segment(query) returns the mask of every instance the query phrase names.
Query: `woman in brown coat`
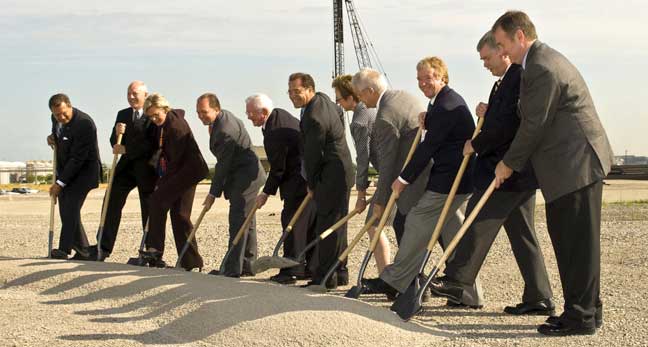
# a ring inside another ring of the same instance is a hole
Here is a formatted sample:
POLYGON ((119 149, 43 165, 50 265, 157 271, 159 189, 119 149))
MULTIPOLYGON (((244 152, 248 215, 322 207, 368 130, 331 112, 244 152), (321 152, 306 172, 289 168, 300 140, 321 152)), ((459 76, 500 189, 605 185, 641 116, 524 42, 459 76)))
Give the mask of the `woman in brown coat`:
MULTIPOLYGON (((162 258, 164 249, 166 218, 169 211, 177 252, 182 249, 193 227, 190 218, 197 183, 208 176, 208 168, 201 153, 190 128, 184 117, 184 110, 171 108, 167 100, 161 94, 152 94, 146 98, 143 109, 145 113, 157 127, 156 138, 158 149, 152 160, 159 176, 155 190, 149 198, 149 230, 146 241, 147 249, 142 255, 151 267, 166 267, 162 258)), ((189 271, 194 268, 203 269, 203 260, 198 251, 196 241, 194 237, 188 250, 182 258, 181 266, 189 271)))

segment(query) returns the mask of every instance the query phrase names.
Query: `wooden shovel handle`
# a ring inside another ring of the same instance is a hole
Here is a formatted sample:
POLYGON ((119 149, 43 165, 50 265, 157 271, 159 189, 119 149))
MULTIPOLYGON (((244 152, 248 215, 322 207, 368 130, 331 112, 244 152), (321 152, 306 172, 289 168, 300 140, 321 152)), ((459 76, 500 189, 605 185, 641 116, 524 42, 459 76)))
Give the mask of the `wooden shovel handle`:
MULTIPOLYGON (((104 198, 103 205, 99 227, 102 228, 104 226, 109 202, 112 185, 114 178, 114 173, 118 158, 119 158, 119 154, 114 154, 110 172, 109 175, 109 179, 104 198)), ((116 140, 116 145, 121 145, 123 134, 118 134, 116 140)))
POLYGON ((291 232, 294 226, 312 198, 312 194, 308 193, 304 198, 301 203, 298 209, 294 214, 286 228, 287 233, 291 232))
MULTIPOLYGON (((454 179, 453 184, 444 204, 443 208, 436 225, 429 242, 427 248, 431 252, 440 235, 442 229, 445 223, 446 218, 455 196, 465 171, 470 160, 471 155, 465 155, 463 159, 460 167, 454 179)), ((484 121, 484 117, 480 117, 472 136, 472 140, 478 135, 484 121)))
POLYGON ((251 221, 254 216, 257 209, 255 205, 251 211, 250 211, 245 220, 243 224, 237 233, 233 241, 232 246, 232 247, 237 245, 240 240, 245 233, 251 221))
MULTIPOLYGON (((361 212, 357 209, 354 209, 344 217, 333 225, 327 229, 319 236, 320 240, 324 239, 330 235, 332 233, 338 229, 352 218, 361 212)), ((367 199, 367 204, 370 204, 373 199, 373 197, 371 197, 368 201, 367 199)))
POLYGON ((367 231, 375 222, 378 218, 377 214, 372 214, 372 215, 369 220, 358 233, 342 254, 337 258, 341 261, 344 261, 351 251, 360 240, 362 237, 367 231))
MULTIPOLYGON (((398 198, 398 194, 395 192, 393 190, 387 204, 384 209, 375 233, 370 245, 370 251, 374 251, 380 238, 383 229, 388 219, 391 214, 391 211, 395 203, 398 198)), ((409 151, 405 161, 403 165, 402 169, 404 169, 410 161, 420 141, 422 134, 423 130, 420 126, 412 143, 409 151)))

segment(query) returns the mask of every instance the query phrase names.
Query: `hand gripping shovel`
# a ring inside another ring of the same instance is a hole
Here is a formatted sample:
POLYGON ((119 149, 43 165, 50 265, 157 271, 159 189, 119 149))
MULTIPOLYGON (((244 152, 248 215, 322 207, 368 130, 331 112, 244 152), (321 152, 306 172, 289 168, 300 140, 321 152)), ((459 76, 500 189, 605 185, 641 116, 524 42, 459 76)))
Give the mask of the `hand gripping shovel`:
POLYGON ((144 251, 146 239, 148 234, 149 226, 149 219, 147 219, 143 232, 143 233, 138 252, 138 257, 134 258, 129 258, 127 262, 128 265, 134 265, 141 266, 145 265, 144 262, 142 255, 144 251))
POLYGON ((209 209, 206 205, 202 210, 199 216, 194 225, 192 230, 187 239, 182 249, 179 254, 175 265, 175 269, 180 269, 181 260, 187 251, 191 244, 191 243, 195 236, 195 234, 199 227, 205 215, 209 209))
POLYGON ((320 285, 309 286, 308 289, 312 291, 321 293, 325 293, 329 290, 326 287, 326 283, 330 277, 335 272, 338 267, 348 256, 351 251, 360 240, 367 231, 375 222, 378 218, 378 216, 374 214, 365 225, 358 233, 343 253, 339 256, 337 261, 333 264, 326 274, 322 280, 320 285))
POLYGON ((243 236, 247 233, 248 227, 254 216, 257 209, 256 204, 253 209, 250 211, 243 224, 235 236, 234 240, 233 240, 232 244, 226 253, 219 268, 218 274, 223 275, 225 270, 225 265, 230 255, 239 242, 243 236))
POLYGON ((333 233, 355 216, 361 212, 355 209, 329 228, 328 228, 312 241, 308 244, 305 247, 299 254, 296 260, 288 258, 271 258, 270 261, 265 261, 262 263, 256 262, 256 268, 261 272, 268 270, 270 268, 285 268, 297 266, 305 262, 306 253, 324 239, 333 233))
MULTIPOLYGON (((452 186, 444 204, 443 208, 429 242, 427 248, 425 256, 420 268, 419 274, 413 284, 412 283, 406 292, 398 296, 396 300, 392 306, 392 310, 396 310, 396 308, 403 306, 409 307, 418 286, 421 280, 421 276, 426 265, 429 260, 432 250, 438 239, 445 223, 446 218, 455 196, 465 171, 470 160, 471 155, 465 155, 458 171, 456 175, 452 186)), ((484 118, 482 116, 478 121, 476 128, 473 133, 472 138, 474 139, 478 134, 484 122, 484 118)))
MULTIPOLYGON (((48 235, 48 248, 47 257, 51 259, 51 254, 53 246, 53 241, 55 222, 55 213, 56 197, 51 197, 50 210, 49 232, 48 235)), ((53 163, 52 182, 56 184, 56 175, 57 157, 56 144, 53 147, 53 163)))
MULTIPOLYGON (((114 177, 115 168, 120 154, 114 154, 107 187, 105 193, 102 210, 100 222, 98 231, 97 246, 97 261, 101 261, 103 258, 102 243, 103 231, 110 198, 111 190, 114 177)), ((121 144, 123 134, 117 134, 116 144, 119 145, 121 144)))
POLYGON ((429 250, 432 244, 428 245, 428 251, 421 266, 418 277, 413 284, 409 286, 406 292, 398 296, 397 299, 391 307, 391 310, 396 312, 400 318, 406 321, 408 320, 422 309, 422 298, 425 291, 431 282, 435 277, 445 262, 452 253, 463 236, 495 189, 495 181, 494 179, 488 188, 476 205, 448 246, 441 257, 433 268, 430 274, 420 287, 420 278, 423 276, 424 268, 430 256, 429 250))
POLYGON ((274 249, 272 256, 266 256, 258 258, 258 259, 250 264, 251 271, 256 274, 266 271, 272 268, 277 268, 292 267, 298 265, 294 260, 278 256, 278 253, 282 244, 283 244, 301 215, 312 198, 312 194, 307 194, 304 198, 298 209, 294 214, 282 234, 274 249))
MULTIPOLYGON (((366 252, 358 274, 357 284, 348 290, 344 297, 357 299, 362 293, 364 291, 362 283, 362 279, 367 266, 371 258, 379 240, 383 229, 391 213, 391 211, 398 197, 396 192, 393 191, 384 210, 369 248, 366 252)), ((411 159, 420 141, 423 129, 420 126, 411 146, 403 166, 404 169, 411 159)))

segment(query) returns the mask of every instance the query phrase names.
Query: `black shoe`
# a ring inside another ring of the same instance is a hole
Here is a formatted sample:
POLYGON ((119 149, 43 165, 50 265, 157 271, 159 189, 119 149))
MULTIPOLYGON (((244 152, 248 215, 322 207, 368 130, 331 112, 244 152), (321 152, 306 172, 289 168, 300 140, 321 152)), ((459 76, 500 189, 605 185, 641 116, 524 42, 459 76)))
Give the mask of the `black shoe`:
POLYGON ((536 302, 532 302, 528 303, 524 302, 516 305, 517 306, 507 306, 504 308, 504 312, 513 315, 542 315, 555 316, 555 306, 551 299, 545 299, 536 302))
POLYGON ((312 273, 309 271, 306 271, 298 273, 293 272, 293 274, 296 278, 298 280, 308 280, 312 279, 312 273))
POLYGON ((388 300, 392 301, 395 300, 399 293, 396 289, 380 278, 375 278, 371 279, 362 279, 362 284, 364 288, 364 294, 383 294, 387 296, 388 300))
POLYGON ((82 249, 78 247, 72 247, 75 252, 74 256, 70 259, 75 260, 81 260, 85 261, 90 260, 95 260, 90 258, 90 254, 86 247, 86 249, 82 249))
MULTIPOLYGON (((552 325, 556 325, 560 323, 560 317, 558 316, 549 316, 545 321, 545 323, 552 325)), ((595 316, 595 327, 597 328, 601 328, 602 326, 602 315, 598 315, 598 310, 595 316)))
POLYGON ((483 305, 467 305, 463 303, 459 302, 456 302, 452 300, 447 300, 446 305, 447 306, 451 308, 464 309, 482 309, 483 307, 483 305))
POLYGON ((50 255, 52 259, 68 260, 68 253, 59 249, 52 249, 50 255))
POLYGON ((102 250, 102 254, 101 258, 98 258, 98 250, 97 245, 93 245, 88 247, 89 260, 93 260, 103 262, 107 258, 110 256, 110 252, 108 252, 104 250, 102 250))
POLYGON ((549 336, 560 336, 583 335, 593 335, 597 332, 595 327, 577 327, 565 325, 561 320, 556 324, 543 324, 539 326, 537 330, 541 334, 549 336))
POLYGON ((140 254, 145 264, 148 264, 149 267, 161 268, 165 268, 167 266, 166 264, 162 259, 163 254, 159 251, 141 251, 140 254))
POLYGON ((280 271, 280 273, 271 277, 270 276, 270 280, 277 283, 286 285, 291 284, 295 284, 297 279, 296 278, 296 277, 288 273, 281 273, 280 271))
POLYGON ((454 281, 446 276, 442 277, 436 278, 431 281, 429 287, 432 295, 441 297, 445 297, 457 303, 460 303, 462 298, 463 290, 460 284, 454 281))
POLYGON ((345 286, 349 284, 349 278, 348 271, 341 271, 337 272, 337 285, 340 286, 345 286))

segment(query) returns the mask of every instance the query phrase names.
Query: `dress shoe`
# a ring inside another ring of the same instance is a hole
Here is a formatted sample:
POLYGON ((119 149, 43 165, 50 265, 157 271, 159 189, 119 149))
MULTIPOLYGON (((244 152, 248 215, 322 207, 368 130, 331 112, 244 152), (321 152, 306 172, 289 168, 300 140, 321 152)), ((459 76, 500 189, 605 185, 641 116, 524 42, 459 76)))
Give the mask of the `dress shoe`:
POLYGON ((451 308, 464 309, 482 309, 483 307, 483 305, 467 305, 463 303, 459 302, 456 302, 452 300, 447 300, 446 305, 447 306, 451 308))
POLYGON ((555 306, 551 299, 545 299, 535 302, 525 302, 518 304, 515 306, 507 306, 504 308, 504 312, 513 315, 542 315, 555 316, 555 306))
POLYGON ((560 321, 556 324, 543 324, 539 326, 537 330, 541 334, 549 336, 560 336, 583 335, 593 335, 597 332, 595 327, 584 327, 568 326, 560 321))
POLYGON ((291 284, 295 284, 297 279, 296 280, 296 276, 294 276, 289 273, 285 273, 280 272, 280 273, 271 277, 270 276, 270 280, 277 283, 286 285, 291 284))
POLYGON ((369 294, 383 294, 387 296, 388 300, 392 301, 395 300, 399 293, 396 289, 380 278, 375 278, 371 279, 362 279, 362 284, 364 288, 364 293, 369 294))
POLYGON ((460 303, 463 293, 463 289, 459 283, 451 279, 446 276, 442 277, 436 278, 431 281, 429 286, 431 294, 435 296, 445 297, 455 302, 460 303))
POLYGON ((305 271, 303 272, 295 272, 291 273, 296 277, 297 280, 308 280, 312 279, 312 273, 309 271, 305 271))
POLYGON ((68 253, 59 249, 52 249, 50 255, 52 259, 68 260, 68 253))
MULTIPOLYGON (((338 283, 337 273, 333 273, 329 278, 326 283, 325 285, 328 290, 333 290, 337 289, 338 283)), ((314 279, 310 281, 309 281, 304 285, 299 286, 302 288, 307 288, 311 286, 318 286, 322 283, 321 282, 322 279, 314 279)))
POLYGON ((93 260, 101 262, 106 261, 104 260, 110 256, 110 252, 108 252, 104 250, 102 250, 102 254, 101 258, 98 258, 98 250, 97 245, 93 245, 88 247, 89 258, 91 258, 88 260, 93 260))
POLYGON ((150 267, 160 268, 164 268, 168 265, 165 264, 167 263, 162 260, 163 253, 159 251, 144 251, 140 252, 141 256, 146 264, 150 267))
MULTIPOLYGON (((549 316, 545 321, 545 323, 553 325, 556 325, 560 323, 560 317, 558 316, 549 316)), ((601 328, 602 326, 602 315, 599 315, 597 310, 597 314, 595 316, 595 324, 596 328, 601 328)))
POLYGON ((70 259, 75 260, 81 260, 85 261, 89 260, 93 260, 94 259, 90 259, 90 254, 87 248, 82 248, 74 246, 73 249, 75 252, 74 256, 70 259))
POLYGON ((338 271, 337 274, 337 285, 340 286, 344 286, 349 284, 349 278, 348 271, 338 271))

